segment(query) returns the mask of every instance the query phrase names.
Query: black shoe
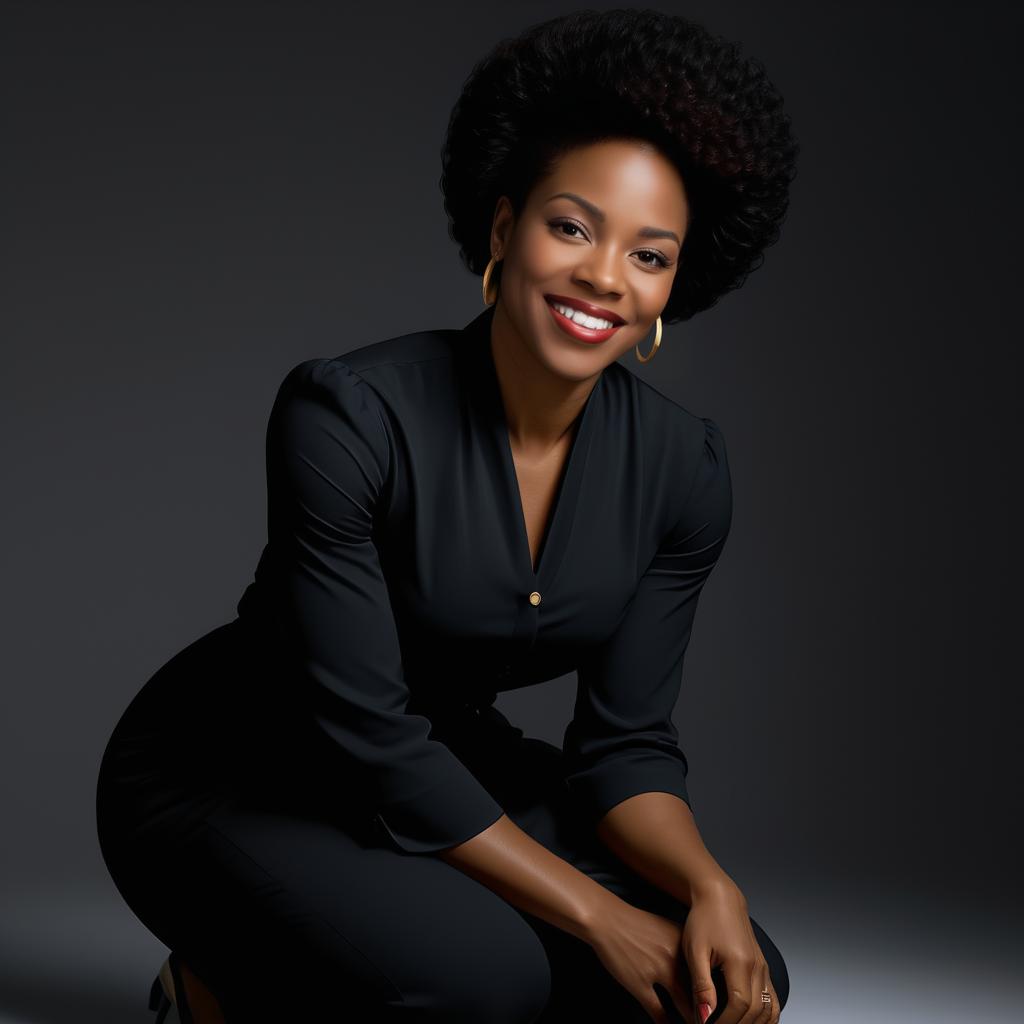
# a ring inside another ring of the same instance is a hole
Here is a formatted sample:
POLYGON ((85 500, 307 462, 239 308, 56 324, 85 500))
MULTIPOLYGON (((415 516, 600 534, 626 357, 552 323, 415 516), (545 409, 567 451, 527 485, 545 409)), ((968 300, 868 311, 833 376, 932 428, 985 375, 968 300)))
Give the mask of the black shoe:
POLYGON ((154 1024, 163 1024, 171 1011, 175 1008, 177 1019, 181 1024, 195 1024, 189 1007, 180 968, 180 963, 176 953, 172 951, 162 966, 151 987, 149 998, 149 1009, 158 1013, 154 1024))
POLYGON ((163 1024, 172 1004, 162 987, 159 976, 154 979, 151 988, 149 998, 149 1009, 152 1011, 157 1011, 156 1024, 163 1024))

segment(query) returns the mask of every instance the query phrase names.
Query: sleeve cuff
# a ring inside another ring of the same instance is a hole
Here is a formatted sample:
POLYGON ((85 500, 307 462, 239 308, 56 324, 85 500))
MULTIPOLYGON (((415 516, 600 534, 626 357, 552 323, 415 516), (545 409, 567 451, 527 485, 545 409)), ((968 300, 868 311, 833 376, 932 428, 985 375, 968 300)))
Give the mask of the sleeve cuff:
POLYGON ((595 825, 617 804, 633 796, 646 792, 666 792, 678 796, 693 809, 686 783, 686 767, 683 761, 655 754, 637 752, 603 761, 593 767, 568 774, 566 780, 571 797, 591 825, 595 825))
POLYGON ((472 838, 493 824, 505 813, 504 809, 468 770, 414 797, 393 801, 375 815, 375 820, 398 848, 410 853, 432 853, 455 846, 472 838))

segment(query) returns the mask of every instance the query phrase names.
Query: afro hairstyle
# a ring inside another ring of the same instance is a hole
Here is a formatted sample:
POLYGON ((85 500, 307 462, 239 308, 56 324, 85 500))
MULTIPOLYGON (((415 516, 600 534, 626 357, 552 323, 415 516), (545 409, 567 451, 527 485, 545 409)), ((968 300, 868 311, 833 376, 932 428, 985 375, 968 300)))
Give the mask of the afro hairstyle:
POLYGON ((553 171, 561 155, 578 146, 614 138, 651 142, 677 167, 687 190, 691 215, 670 297, 662 314, 665 323, 681 322, 714 305, 724 293, 739 287, 764 258, 764 249, 778 240, 799 150, 780 96, 759 61, 742 55, 739 47, 686 18, 649 9, 579 10, 532 26, 515 38, 502 40, 473 67, 451 112, 442 149, 441 187, 450 238, 459 245, 461 260, 473 274, 482 275, 490 259, 489 238, 497 199, 507 194, 518 217, 533 186, 553 171))

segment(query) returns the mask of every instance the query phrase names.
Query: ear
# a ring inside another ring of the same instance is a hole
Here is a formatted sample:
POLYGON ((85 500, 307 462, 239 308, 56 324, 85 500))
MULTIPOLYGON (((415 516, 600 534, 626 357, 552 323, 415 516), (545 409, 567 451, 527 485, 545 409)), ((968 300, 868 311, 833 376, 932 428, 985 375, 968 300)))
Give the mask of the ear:
POLYGON ((503 258, 509 247, 510 239, 515 227, 516 220, 514 211, 508 195, 501 195, 496 203, 490 237, 490 252, 494 254, 499 261, 503 258))

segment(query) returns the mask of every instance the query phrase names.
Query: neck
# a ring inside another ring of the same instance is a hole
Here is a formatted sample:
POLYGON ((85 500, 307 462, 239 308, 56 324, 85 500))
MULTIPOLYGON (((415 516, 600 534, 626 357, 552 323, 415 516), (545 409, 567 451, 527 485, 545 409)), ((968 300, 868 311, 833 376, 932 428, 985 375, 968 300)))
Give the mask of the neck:
POLYGON ((554 372, 539 359, 534 348, 525 341, 505 314, 500 301, 492 318, 489 341, 494 367, 502 397, 510 442, 516 450, 539 458, 570 437, 580 414, 600 375, 580 381, 567 380, 554 372))

